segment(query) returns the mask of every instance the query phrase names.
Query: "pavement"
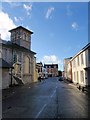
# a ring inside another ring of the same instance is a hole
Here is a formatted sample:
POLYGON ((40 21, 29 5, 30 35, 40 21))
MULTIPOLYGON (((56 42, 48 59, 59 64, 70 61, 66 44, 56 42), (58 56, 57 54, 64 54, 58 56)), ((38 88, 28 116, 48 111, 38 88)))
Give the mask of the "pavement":
POLYGON ((78 88, 78 85, 74 84, 74 83, 69 81, 65 79, 64 82, 70 85, 70 86, 74 86, 73 87, 78 89, 80 91, 84 93, 89 96, 90 96, 90 87, 85 87, 84 90, 78 88))
POLYGON ((2 99, 5 99, 13 95, 14 95, 15 91, 16 93, 17 91, 21 86, 17 85, 10 87, 6 89, 3 89, 2 92, 2 99))
POLYGON ((38 80, 37 82, 34 82, 29 84, 23 85, 25 84, 21 85, 13 85, 8 88, 2 90, 2 100, 5 99, 6 99, 11 96, 13 96, 17 91, 18 93, 18 89, 19 90, 25 86, 29 86, 30 87, 36 84, 38 84, 38 80))

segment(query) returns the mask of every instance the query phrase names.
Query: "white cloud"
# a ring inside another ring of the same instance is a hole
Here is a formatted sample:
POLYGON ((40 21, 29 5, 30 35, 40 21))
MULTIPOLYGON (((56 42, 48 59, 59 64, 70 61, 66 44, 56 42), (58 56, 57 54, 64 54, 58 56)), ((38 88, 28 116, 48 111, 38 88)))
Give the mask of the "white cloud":
POLYGON ((56 57, 58 56, 52 55, 47 56, 49 55, 45 55, 42 60, 43 63, 48 63, 46 64, 51 63, 63 64, 62 63, 62 61, 58 59, 60 58, 56 57))
POLYGON ((75 22, 73 22, 71 26, 72 26, 72 27, 75 31, 79 30, 79 25, 75 22))
POLYGON ((16 15, 14 18, 15 22, 18 22, 23 20, 23 18, 21 17, 17 18, 16 15))
POLYGON ((24 7, 27 11, 32 10, 32 5, 27 5, 25 4, 23 5, 24 7))
POLYGON ((71 16, 72 15, 71 6, 69 5, 66 6, 67 14, 69 16, 71 16))
POLYGON ((63 60, 61 60, 55 55, 47 55, 43 56, 43 57, 41 61, 43 64, 58 64, 58 68, 59 70, 63 70, 63 60))
POLYGON ((14 21, 15 19, 16 23, 19 19, 16 17, 14 17, 14 21))
POLYGON ((18 19, 22 21, 24 19, 22 17, 18 17, 20 18, 18 19))
POLYGON ((8 14, 2 11, 0 11, 0 30, 1 38, 6 40, 10 39, 10 33, 8 31, 11 29, 16 27, 16 26, 13 21, 9 16, 8 14))
POLYGON ((51 8, 48 8, 47 12, 45 17, 47 18, 45 19, 51 18, 51 14, 54 10, 54 7, 49 7, 51 8))
POLYGON ((21 6, 21 2, 17 1, 13 0, 15 1, 11 0, 11 1, 7 3, 9 4, 11 8, 16 8, 21 6))
POLYGON ((27 15, 30 15, 30 13, 32 10, 32 5, 33 4, 29 5, 24 4, 23 6, 26 11, 27 11, 27 15))

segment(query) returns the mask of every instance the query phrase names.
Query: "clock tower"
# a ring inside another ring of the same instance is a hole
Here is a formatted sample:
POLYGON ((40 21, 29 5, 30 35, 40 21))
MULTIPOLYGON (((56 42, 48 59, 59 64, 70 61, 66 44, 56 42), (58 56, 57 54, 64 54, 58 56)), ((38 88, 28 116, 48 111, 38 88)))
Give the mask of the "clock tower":
POLYGON ((8 32, 11 32, 11 39, 12 43, 14 43, 30 50, 31 50, 31 34, 33 34, 33 32, 21 26, 18 27, 13 29, 8 32))

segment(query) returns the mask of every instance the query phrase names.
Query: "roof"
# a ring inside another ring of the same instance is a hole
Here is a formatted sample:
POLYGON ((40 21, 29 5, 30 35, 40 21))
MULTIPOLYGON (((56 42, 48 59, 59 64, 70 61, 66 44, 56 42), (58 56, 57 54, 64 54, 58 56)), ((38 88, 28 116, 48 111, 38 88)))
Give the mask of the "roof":
POLYGON ((0 44, 6 44, 7 42, 7 41, 0 39, 0 44))
POLYGON ((20 26, 17 27, 13 29, 9 30, 9 32, 11 32, 18 29, 23 29, 28 32, 32 34, 33 34, 33 32, 29 30, 24 27, 20 26))
POLYGON ((89 43, 84 47, 75 55, 74 55, 70 61, 71 61, 84 51, 89 48, 90 48, 90 43, 89 43))
POLYGON ((82 50, 85 50, 90 47, 90 43, 88 43, 84 48, 83 46, 82 50))
POLYGON ((54 66, 57 66, 58 69, 58 64, 44 64, 44 68, 46 66, 51 66, 52 69, 54 66))
POLYGON ((22 51, 27 52, 32 54, 36 54, 36 53, 26 48, 15 43, 13 43, 10 41, 4 42, 4 39, 2 45, 3 47, 3 45, 12 49, 12 48, 21 50, 22 51))
POLYGON ((40 63, 36 63, 42 65, 43 65, 41 61, 40 63))
POLYGON ((73 58, 71 57, 67 58, 63 59, 65 60, 69 60, 73 58))
POLYGON ((36 63, 36 65, 41 67, 42 66, 43 66, 42 62, 38 63, 36 63))
POLYGON ((47 66, 52 65, 59 65, 57 64, 43 64, 47 66))
POLYGON ((4 60, 5 59, 0 58, 0 68, 12 68, 12 67, 9 63, 4 60))

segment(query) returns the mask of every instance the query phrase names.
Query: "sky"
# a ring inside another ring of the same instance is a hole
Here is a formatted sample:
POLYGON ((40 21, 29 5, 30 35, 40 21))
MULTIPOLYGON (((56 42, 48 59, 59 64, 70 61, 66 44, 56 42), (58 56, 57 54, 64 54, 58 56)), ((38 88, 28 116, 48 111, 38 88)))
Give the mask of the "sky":
POLYGON ((63 62, 64 58, 72 57, 80 51, 88 42, 88 2, 4 2, 0 3, 0 30, 1 38, 5 40, 10 40, 10 33, 8 32, 9 30, 18 26, 22 26, 34 32, 34 33, 31 38, 31 50, 37 53, 36 56, 36 61, 39 62, 43 62, 43 64, 48 63, 57 63, 59 68, 59 70, 63 70, 63 62))

